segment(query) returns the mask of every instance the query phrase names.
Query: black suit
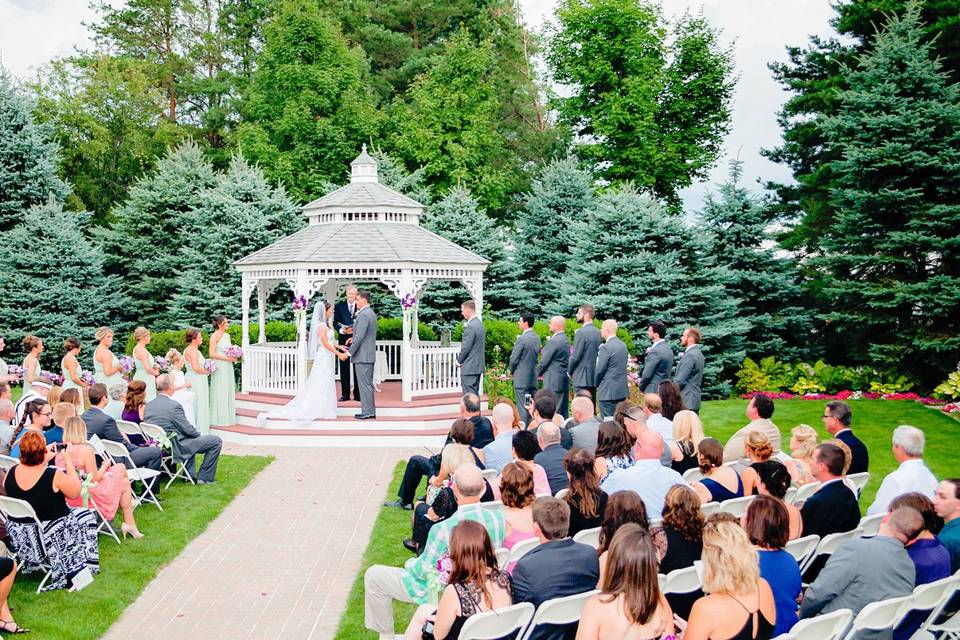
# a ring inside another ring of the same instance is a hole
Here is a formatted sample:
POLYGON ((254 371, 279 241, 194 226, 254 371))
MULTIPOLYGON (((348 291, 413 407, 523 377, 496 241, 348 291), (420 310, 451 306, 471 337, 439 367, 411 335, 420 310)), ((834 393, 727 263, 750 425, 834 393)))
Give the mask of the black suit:
MULTIPOLYGON (((538 607, 547 600, 586 592, 595 588, 599 577, 599 564, 596 549, 586 545, 574 542, 570 537, 546 542, 533 549, 518 561, 512 574, 514 603, 529 602, 538 607)), ((566 628, 546 625, 536 629, 531 638, 537 640, 562 640, 566 635, 566 628)))
POLYGON ((567 451, 560 443, 548 446, 534 457, 534 462, 543 468, 547 476, 550 488, 550 492, 555 495, 559 491, 569 487, 569 482, 563 462, 565 456, 567 451))
MULTIPOLYGON (((96 434, 101 440, 106 440, 123 444, 130 453, 130 458, 137 466, 159 471, 161 464, 161 448, 154 446, 147 446, 139 447, 130 443, 120 431, 114 418, 113 418, 97 407, 92 407, 83 413, 81 417, 86 425, 88 438, 96 434)), ((156 494, 160 488, 159 476, 151 481, 151 490, 156 494)), ((125 463, 128 467, 133 466, 125 463)))
POLYGON ((851 465, 847 474, 853 474, 867 472, 869 464, 869 457, 867 448, 862 441, 858 439, 852 430, 845 428, 842 432, 837 433, 835 437, 843 442, 850 448, 852 456, 851 465))
MULTIPOLYGON (((337 333, 339 345, 345 345, 348 339, 353 335, 342 332, 344 327, 353 327, 355 316, 358 310, 355 301, 353 313, 352 314, 347 301, 341 301, 336 304, 334 308, 334 328, 337 333)), ((339 366, 340 370, 341 388, 341 399, 349 399, 351 390, 351 366, 349 361, 340 361, 339 366)), ((353 393, 353 399, 359 401, 359 389, 354 388, 353 393)))
POLYGON ((854 529, 858 526, 860 519, 860 513, 857 499, 853 492, 844 484, 842 480, 838 479, 825 485, 804 502, 801 511, 803 526, 803 535, 815 534, 822 537, 829 534, 849 531, 854 529))

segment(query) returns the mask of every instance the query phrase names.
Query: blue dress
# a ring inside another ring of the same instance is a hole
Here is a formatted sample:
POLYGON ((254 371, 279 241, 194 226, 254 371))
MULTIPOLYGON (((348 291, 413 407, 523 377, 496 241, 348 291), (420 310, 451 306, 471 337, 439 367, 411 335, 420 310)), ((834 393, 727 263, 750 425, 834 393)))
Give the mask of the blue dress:
POLYGON ((730 499, 743 497, 743 487, 742 478, 737 473, 737 489, 736 493, 732 492, 720 483, 709 478, 704 478, 700 480, 701 484, 711 493, 712 501, 721 502, 730 499))
POLYGON ((776 612, 776 623, 772 637, 787 633, 798 622, 797 605, 796 600, 800 593, 802 585, 801 577, 796 559, 789 553, 782 549, 776 550, 765 550, 758 550, 759 558, 760 576, 769 583, 774 596, 776 612))

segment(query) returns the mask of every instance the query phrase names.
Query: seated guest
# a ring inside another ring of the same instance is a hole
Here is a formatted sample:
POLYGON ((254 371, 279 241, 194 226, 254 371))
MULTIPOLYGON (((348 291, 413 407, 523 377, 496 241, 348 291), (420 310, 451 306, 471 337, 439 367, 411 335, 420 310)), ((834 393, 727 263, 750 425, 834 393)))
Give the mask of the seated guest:
POLYGON ((47 400, 52 387, 54 386, 52 380, 46 375, 42 375, 33 382, 29 391, 25 391, 15 405, 15 421, 17 425, 22 421, 26 406, 31 401, 37 399, 47 400))
POLYGON ((9 606, 9 595, 12 589, 18 567, 16 559, 8 557, 0 557, 0 631, 12 635, 29 633, 30 629, 21 628, 15 621, 13 617, 12 611, 9 606))
POLYGON ((112 385, 108 389, 108 404, 102 409, 106 414, 115 420, 122 419, 122 414, 128 383, 123 381, 112 385))
POLYGON ((448 519, 438 523, 431 528, 423 551, 419 557, 408 559, 403 568, 380 565, 373 565, 367 569, 364 576, 365 626, 383 638, 394 638, 393 600, 417 604, 426 604, 433 601, 442 586, 438 563, 442 557, 450 551, 449 542, 453 529, 461 522, 468 520, 476 521, 483 525, 489 535, 493 548, 499 548, 503 542, 505 525, 502 512, 479 507, 480 498, 486 486, 480 471, 474 464, 460 465, 455 474, 453 488, 458 506, 457 511, 448 519))
POLYGON ((537 430, 537 437, 541 452, 536 455, 534 461, 546 471, 550 489, 550 496, 569 486, 569 480, 564 469, 563 460, 567 450, 561 445, 560 428, 551 423, 541 423, 537 430))
MULTIPOLYGON (((535 495, 544 495, 550 493, 550 487, 547 475, 544 469, 534 461, 536 455, 540 453, 540 447, 534 434, 529 431, 521 430, 513 433, 513 457, 515 462, 527 468, 533 474, 534 488, 535 495)), ((499 476, 490 483, 495 500, 500 500, 500 486, 501 476, 499 476)))
POLYGON ((844 457, 840 448, 830 444, 821 444, 815 451, 814 456, 815 464, 814 475, 821 484, 817 491, 804 502, 801 508, 804 535, 816 534, 821 537, 833 533, 850 531, 859 525, 860 513, 857 499, 853 492, 842 481, 841 475, 843 471, 844 457))
POLYGON ((79 389, 72 388, 68 389, 65 389, 61 395, 60 402, 74 405, 76 412, 76 416, 81 416, 84 412, 84 403, 82 391, 79 389))
POLYGON ((495 405, 504 404, 508 405, 512 410, 514 417, 512 424, 514 429, 519 429, 525 426, 521 421, 519 412, 513 400, 505 396, 501 396, 495 401, 495 405))
POLYGON ((921 514, 925 527, 914 537, 908 541, 906 548, 909 556, 915 565, 916 575, 916 586, 933 582, 948 577, 952 574, 949 551, 934 534, 940 529, 942 522, 935 512, 933 503, 927 496, 917 492, 909 492, 894 498, 890 504, 890 512, 902 506, 914 508, 921 514))
POLYGON ((661 400, 661 412, 664 418, 672 421, 678 412, 688 409, 683 399, 679 385, 675 382, 668 380, 664 380, 658 385, 657 394, 661 400))
POLYGON ((749 503, 743 519, 743 527, 752 544, 758 548, 760 575, 770 585, 776 605, 776 625, 773 632, 774 637, 787 633, 798 620, 797 613, 797 600, 801 592, 802 580, 796 559, 788 552, 784 550, 789 534, 789 515, 783 503, 773 497, 761 495, 749 503))
POLYGON ((664 503, 662 528, 666 538, 666 550, 659 565, 659 573, 668 574, 672 571, 693 566, 694 562, 700 560, 702 551, 702 535, 704 524, 700 501, 695 492, 689 487, 678 485, 669 490, 664 503))
POLYGON ((709 640, 740 639, 767 640, 772 637, 777 618, 776 604, 769 584, 760 575, 756 553, 744 531, 738 524, 708 519, 704 529, 702 563, 702 590, 708 594, 694 602, 683 636, 684 640, 709 640))
POLYGON ((960 479, 952 478, 941 481, 938 485, 933 500, 935 513, 944 520, 944 525, 938 534, 938 538, 947 549, 951 559, 951 573, 957 572, 960 568, 960 479))
MULTIPOLYGON (((623 400, 616 404, 614 413, 612 417, 606 416, 607 419, 611 419, 618 424, 626 429, 624 418, 625 412, 636 405, 627 400, 623 400)), ((633 443, 631 440, 631 447, 633 443)))
MULTIPOLYGON (((95 434, 103 440, 108 440, 124 444, 130 453, 130 457, 137 466, 155 470, 160 470, 162 450, 157 446, 137 446, 131 443, 120 431, 115 420, 104 412, 107 402, 107 390, 104 384, 98 383, 91 386, 88 391, 91 407, 81 416, 86 424, 88 438, 95 434)), ((158 477, 151 482, 151 489, 156 496, 161 484, 158 477)))
POLYGON ((916 537, 924 526, 922 515, 912 507, 899 507, 885 517, 876 536, 869 538, 854 538, 846 541, 832 554, 814 582, 806 589, 800 609, 800 618, 804 619, 842 609, 850 609, 855 616, 868 604, 882 600, 911 594, 915 585, 915 567, 904 546, 907 541, 916 537))
POLYGON ((68 419, 75 417, 79 417, 76 411, 76 407, 71 403, 62 401, 53 406, 52 419, 51 425, 43 432, 48 445, 63 442, 64 427, 68 419))
POLYGON ((568 533, 571 537, 583 530, 599 527, 609 498, 601 488, 594 469, 595 458, 589 450, 576 448, 565 454, 564 467, 569 478, 569 488, 563 499, 570 509, 570 525, 568 533))
POLYGON ((627 523, 616 534, 610 547, 608 558, 608 569, 600 585, 601 593, 590 598, 582 611, 576 638, 580 640, 599 640, 609 638, 658 638, 672 633, 674 628, 673 615, 668 603, 659 588, 656 551, 647 532, 637 525, 627 523))
POLYGON ((23 415, 18 426, 14 431, 10 440, 6 443, 10 457, 20 457, 20 442, 25 433, 32 431, 41 434, 45 441, 44 430, 52 424, 52 409, 45 399, 36 398, 25 404, 23 415))
POLYGON ((171 397, 174 387, 174 379, 168 374, 162 374, 156 378, 157 398, 147 403, 144 415, 144 421, 161 427, 169 435, 176 438, 179 449, 188 457, 184 463, 188 474, 199 484, 214 484, 222 442, 221 438, 214 435, 201 435, 186 417, 182 405, 171 397), (204 458, 198 474, 196 471, 196 458, 197 454, 203 454, 204 458))
POLYGON ((550 389, 540 389, 534 397, 533 404, 527 408, 531 416, 531 422, 526 428, 539 436, 539 427, 544 424, 552 424, 558 427, 559 443, 563 449, 568 450, 572 447, 572 436, 568 430, 562 427, 562 423, 558 424, 560 417, 556 414, 557 398, 550 389))
POLYGON ((588 397, 575 397, 571 403, 571 425, 567 429, 571 436, 573 449, 586 449, 593 455, 596 450, 600 423, 595 414, 592 400, 588 397))
POLYGON ((598 585, 603 582, 608 549, 618 529, 628 523, 636 524, 649 533, 655 548, 658 561, 663 557, 667 544, 666 537, 662 528, 651 529, 643 500, 635 493, 631 491, 615 493, 610 497, 600 526, 599 541, 597 552, 599 556, 600 578, 598 585))
POLYGON ((698 453, 698 445, 704 438, 702 422, 698 414, 689 410, 682 410, 677 413, 672 421, 673 429, 673 441, 669 446, 671 454, 671 465, 673 469, 682 475, 688 470, 699 466, 698 453))
POLYGON ((480 612, 496 610, 513 604, 512 585, 509 574, 500 571, 490 537, 483 525, 471 520, 465 520, 453 528, 449 541, 450 575, 437 606, 430 604, 422 605, 414 615, 404 637, 409 640, 420 640, 424 635, 423 626, 426 621, 434 622, 432 637, 436 640, 457 640, 464 624, 472 616, 480 612))
MULTIPOLYGON (((502 548, 511 549, 516 543, 526 539, 536 537, 533 524, 532 508, 535 498, 532 474, 529 469, 516 463, 509 463, 504 469, 501 482, 501 499, 504 505, 505 537, 502 544, 502 548)), ((512 572, 512 565, 507 571, 512 572)))
POLYGON ((803 522, 800 509, 793 505, 786 503, 784 499, 792 481, 785 465, 777 460, 769 460, 764 462, 757 463, 754 468, 759 476, 758 485, 759 494, 772 497, 781 502, 787 511, 789 520, 789 540, 798 539, 803 533, 803 522))
POLYGON ((723 465, 723 449, 719 441, 712 438, 703 438, 698 447, 698 460, 700 470, 704 477, 692 485, 703 503, 712 502, 719 502, 744 496, 742 479, 733 467, 723 465))
POLYGON ((666 494, 672 486, 677 484, 688 486, 681 476, 669 467, 664 467, 660 462, 660 456, 663 449, 663 442, 658 433, 648 430, 640 434, 634 449, 635 464, 627 469, 622 469, 611 473, 600 487, 611 496, 616 492, 628 490, 636 492, 643 500, 651 517, 660 518, 666 494))
POLYGON ((754 468, 756 464, 769 460, 773 455, 773 448, 766 435, 758 431, 753 431, 747 435, 744 447, 749 465, 741 473, 744 495, 757 495, 758 474, 754 468))
POLYGON ((775 453, 781 451, 781 435, 778 427, 770 419, 774 412, 774 401, 764 394, 758 393, 749 401, 746 411, 746 415, 750 422, 735 433, 728 441, 723 451, 723 462, 730 462, 736 461, 746 457, 745 442, 747 435, 752 431, 759 431, 765 434, 770 441, 775 453))
MULTIPOLYGON (((441 453, 441 466, 437 477, 431 478, 424 501, 415 504, 411 538, 403 540, 403 545, 409 550, 419 554, 425 544, 430 529, 435 523, 449 518, 457 509, 456 497, 451 487, 454 473, 462 464, 474 464, 474 457, 468 445, 452 443, 445 446, 441 453), (436 479, 442 479, 438 485, 433 484, 436 479)), ((467 420, 468 428, 472 430, 472 425, 467 420)))
MULTIPOLYGON (((474 448, 480 450, 488 444, 492 442, 494 438, 492 425, 489 420, 481 415, 481 402, 480 398, 477 394, 467 393, 462 397, 460 405, 460 411, 461 417, 472 422, 474 426, 474 436, 470 444, 474 448)), ((451 437, 449 434, 447 443, 451 442, 451 437)))
POLYGON ((655 393, 646 393, 643 397, 643 401, 642 410, 646 418, 646 427, 661 435, 667 447, 671 445, 673 441, 673 425, 672 420, 663 416, 662 411, 662 401, 660 396, 655 393))
POLYGON ((20 444, 19 463, 11 468, 4 480, 5 496, 24 500, 32 506, 41 523, 48 559, 44 559, 35 544, 40 534, 35 523, 8 519, 6 523, 8 535, 21 562, 25 565, 49 562, 51 575, 43 590, 61 589, 71 586, 73 578, 86 569, 95 574, 99 572, 97 521, 92 511, 83 508, 71 509, 65 499, 78 499, 81 495, 81 480, 72 462, 70 447, 66 448, 64 472, 47 464, 53 457, 39 431, 29 430, 24 433, 20 444))
POLYGON ((124 406, 121 415, 121 419, 138 424, 142 421, 146 405, 146 383, 138 380, 133 380, 128 384, 124 401, 124 406))
POLYGON ((15 413, 14 406, 10 399, 4 398, 0 400, 0 442, 8 443, 13 433, 14 428, 13 421, 15 417, 15 413))
POLYGON ((847 473, 854 474, 868 471, 869 463, 868 449, 854 434, 850 426, 852 421, 852 413, 848 404, 842 401, 831 401, 826 404, 823 417, 825 429, 834 437, 844 442, 850 449, 852 456, 852 460, 847 473))
POLYGON ((800 424, 792 430, 790 443, 791 459, 785 463, 791 476, 793 485, 800 486, 816 481, 812 472, 814 466, 813 453, 819 441, 819 437, 816 431, 810 425, 800 424))
POLYGON ((924 434, 920 429, 906 425, 901 425, 894 430, 892 438, 892 453, 899 466, 884 478, 873 502, 867 511, 867 516, 887 512, 893 499, 909 491, 915 491, 929 498, 933 498, 937 485, 937 480, 924 463, 923 454, 925 441, 924 434))
MULTIPOLYGON (((647 415, 642 407, 631 407, 624 412, 623 417, 625 428, 633 444, 635 444, 640 435, 651 430, 647 423, 647 415)), ((659 457, 661 463, 665 466, 671 466, 672 456, 669 447, 664 444, 659 457)), ((672 424, 671 426, 671 438, 672 436, 672 424)), ((660 440, 663 442, 662 435, 660 440)))
POLYGON ((513 425, 515 409, 505 404, 496 404, 492 411, 492 422, 495 435, 494 440, 482 449, 483 464, 486 469, 495 469, 499 475, 504 467, 512 458, 512 437, 516 429, 513 425))
POLYGON ((623 427, 610 419, 601 423, 598 433, 598 441, 595 453, 595 469, 598 479, 602 483, 612 471, 628 468, 633 465, 632 452, 632 444, 623 427))

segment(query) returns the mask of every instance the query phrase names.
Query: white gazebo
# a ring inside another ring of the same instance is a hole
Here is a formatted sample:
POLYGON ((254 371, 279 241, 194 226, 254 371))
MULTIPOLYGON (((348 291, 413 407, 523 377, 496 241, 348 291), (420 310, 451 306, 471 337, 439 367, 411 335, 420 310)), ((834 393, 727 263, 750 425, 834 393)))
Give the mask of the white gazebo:
MULTIPOLYGON (((256 392, 294 395, 304 382, 308 372, 307 313, 297 313, 298 340, 290 343, 268 343, 265 339, 265 307, 272 290, 286 282, 295 297, 310 300, 318 293, 334 304, 341 286, 349 283, 380 282, 394 293, 403 312, 402 341, 378 340, 378 350, 386 354, 387 380, 401 380, 403 401, 419 396, 457 392, 460 387, 455 358, 460 346, 419 341, 417 311, 420 295, 430 280, 461 281, 480 310, 482 306, 483 274, 489 261, 421 227, 419 222, 425 206, 378 182, 377 163, 367 152, 365 144, 359 156, 351 163, 352 175, 350 183, 302 207, 309 226, 234 263, 242 277, 242 321, 243 333, 242 390, 246 393, 256 392), (257 343, 250 344, 250 297, 256 292, 259 330, 257 343)), ((378 316, 390 313, 377 308, 378 316)))

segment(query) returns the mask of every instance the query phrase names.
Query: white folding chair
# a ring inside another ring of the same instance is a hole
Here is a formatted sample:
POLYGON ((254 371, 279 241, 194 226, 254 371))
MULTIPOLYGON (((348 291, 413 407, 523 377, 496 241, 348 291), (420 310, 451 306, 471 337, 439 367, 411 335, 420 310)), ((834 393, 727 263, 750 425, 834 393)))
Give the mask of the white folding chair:
POLYGON ((562 499, 569 493, 569 489, 562 489, 558 491, 557 492, 554 497, 558 499, 562 499))
POLYGON ((159 509, 163 511, 159 501, 149 486, 149 482, 161 475, 160 471, 138 467, 123 444, 110 441, 103 441, 103 446, 109 456, 117 465, 124 465, 128 480, 132 483, 140 481, 144 488, 139 494, 131 487, 134 508, 145 502, 152 503, 159 509), (124 458, 129 461, 131 468, 126 468, 123 462, 124 458))
POLYGON ((94 434, 88 438, 88 444, 93 448, 96 455, 102 458, 108 458, 109 456, 106 451, 102 440, 98 435, 94 434))
POLYGON ((52 571, 47 550, 42 535, 42 525, 33 507, 26 501, 5 496, 0 496, 0 511, 6 519, 30 520, 38 527, 38 534, 37 538, 41 547, 40 551, 43 561, 36 566, 45 573, 37 589, 38 595, 50 577, 52 571))
POLYGON ((523 630, 534 616, 534 606, 530 603, 520 603, 492 611, 482 612, 469 617, 462 628, 459 636, 461 640, 495 640, 523 630))
POLYGON ((588 599, 600 591, 594 590, 583 593, 544 601, 537 609, 532 620, 522 636, 522 640, 529 640, 534 633, 536 628, 541 625, 571 625, 580 620, 582 611, 588 599))
POLYGON ((649 529, 653 529, 662 527, 663 523, 662 518, 651 518, 648 523, 649 525, 649 529))
POLYGON ((540 545, 540 541, 539 538, 534 537, 522 540, 514 544, 510 550, 510 552, 507 564, 511 564, 519 560, 530 551, 540 545))
POLYGON ((813 482, 800 486, 798 489, 793 504, 797 505, 801 504, 818 490, 820 486, 820 482, 813 482))
POLYGON ((705 477, 698 467, 693 467, 695 468, 688 469, 682 476, 684 480, 688 483, 692 483, 700 480, 705 477))
POLYGON ((8 471, 14 466, 20 463, 18 459, 8 456, 4 455, 0 455, 0 468, 4 471, 8 471))
POLYGON ((848 609, 841 609, 830 613, 801 620, 786 634, 780 636, 775 640, 838 640, 849 625, 853 617, 852 611, 848 609))
MULTIPOLYGON (((916 587, 913 594, 913 600, 903 611, 905 616, 914 611, 929 611, 928 615, 923 619, 911 638, 934 638, 930 631, 954 598, 960 588, 960 577, 954 575, 937 581, 916 587)), ((947 628, 941 627, 938 629, 946 635, 951 635, 947 628)), ((955 623, 951 626, 960 631, 960 626, 955 623)))
POLYGON ((869 481, 870 479, 870 472, 863 472, 846 476, 846 480, 853 484, 855 488, 855 493, 858 499, 862 491, 869 481))
POLYGON ((858 526, 863 531, 862 536, 865 537, 871 537, 877 534, 883 518, 888 514, 884 513, 863 517, 858 526))
POLYGON ((718 511, 720 504, 719 502, 711 501, 712 502, 705 503, 701 505, 700 510, 703 517, 706 518, 710 515, 718 511))
POLYGON ((791 486, 787 490, 785 495, 783 499, 786 504, 794 504, 796 496, 798 491, 797 487, 791 486))
POLYGON ((495 549, 495 553, 497 560, 498 566, 501 570, 505 570, 508 565, 508 562, 510 554, 510 550, 502 547, 495 549))
POLYGON ((131 436, 131 435, 143 438, 147 437, 143 433, 138 424, 125 420, 116 420, 117 425, 120 432, 127 436, 131 436))
POLYGON ((495 480, 499 474, 496 469, 484 469, 480 471, 482 476, 487 482, 491 482, 495 480))
POLYGON ((806 564, 811 554, 815 552, 820 539, 819 535, 814 534, 793 540, 787 542, 784 548, 787 552, 794 556, 799 566, 802 567, 806 564))
POLYGON ((852 640, 865 630, 877 631, 894 629, 902 618, 902 611, 905 605, 914 598, 910 595, 891 598, 867 604, 854 619, 852 624, 844 637, 848 640, 852 640))
POLYGON ((665 595, 669 593, 682 594, 693 592, 701 588, 701 583, 699 574, 695 566, 675 570, 666 575, 663 585, 661 590, 665 595))
POLYGON ((814 564, 818 558, 831 555, 846 541, 860 537, 861 529, 857 528, 850 531, 831 534, 822 537, 818 544, 815 552, 811 554, 806 564, 801 567, 801 573, 814 564))
MULTIPOLYGON (((174 447, 171 447, 170 457, 166 458, 161 458, 161 470, 171 478, 165 486, 167 489, 178 478, 182 478, 192 484, 196 484, 194 480, 189 474, 185 465, 185 460, 180 460, 176 458, 174 447), (170 467, 171 461, 174 466, 170 467)), ((144 435, 149 438, 162 442, 166 439, 173 439, 159 426, 151 423, 141 422, 140 427, 144 435)))
POLYGON ((94 513, 98 522, 97 533, 101 535, 105 535, 114 539, 117 544, 121 543, 120 539, 110 523, 99 509, 93 496, 89 496, 87 502, 88 506, 87 508, 94 513))
POLYGON ((585 544, 594 548, 599 548, 600 527, 585 529, 574 535, 573 540, 579 543, 585 544))
POLYGON ((729 513, 739 518, 743 516, 745 513, 749 504, 754 500, 756 496, 751 495, 749 496, 729 499, 720 503, 716 510, 718 512, 722 512, 729 513))

